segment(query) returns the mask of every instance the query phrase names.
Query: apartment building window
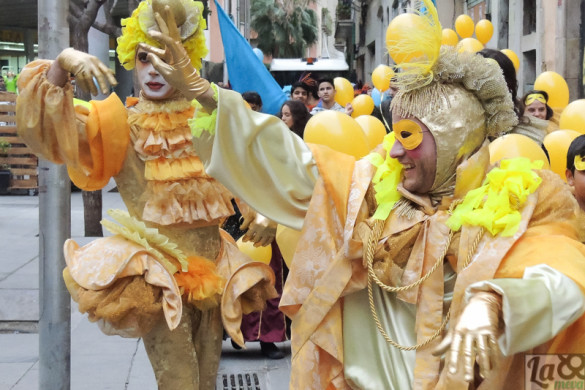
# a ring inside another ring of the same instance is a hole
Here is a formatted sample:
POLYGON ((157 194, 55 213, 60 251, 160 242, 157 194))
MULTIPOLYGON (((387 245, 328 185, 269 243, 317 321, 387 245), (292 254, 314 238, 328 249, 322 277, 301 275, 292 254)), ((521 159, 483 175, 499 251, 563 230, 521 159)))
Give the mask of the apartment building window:
POLYGON ((524 11, 523 18, 523 35, 528 35, 532 33, 536 32, 536 0, 523 0, 524 11))
POLYGON ((536 80, 536 50, 531 50, 523 53, 523 67, 524 75, 523 73, 524 89, 523 93, 532 89, 533 89, 535 78, 536 80))

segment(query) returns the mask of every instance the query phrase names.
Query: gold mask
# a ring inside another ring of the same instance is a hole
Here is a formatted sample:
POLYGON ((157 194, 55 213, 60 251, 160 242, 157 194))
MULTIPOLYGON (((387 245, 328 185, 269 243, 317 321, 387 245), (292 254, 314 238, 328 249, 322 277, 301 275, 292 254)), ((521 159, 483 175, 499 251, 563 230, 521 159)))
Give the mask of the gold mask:
POLYGON ((421 143, 423 139, 423 131, 419 124, 411 120, 407 119, 402 119, 393 125, 393 131, 395 135, 396 140, 400 142, 403 147, 408 150, 412 150, 417 148, 421 143))

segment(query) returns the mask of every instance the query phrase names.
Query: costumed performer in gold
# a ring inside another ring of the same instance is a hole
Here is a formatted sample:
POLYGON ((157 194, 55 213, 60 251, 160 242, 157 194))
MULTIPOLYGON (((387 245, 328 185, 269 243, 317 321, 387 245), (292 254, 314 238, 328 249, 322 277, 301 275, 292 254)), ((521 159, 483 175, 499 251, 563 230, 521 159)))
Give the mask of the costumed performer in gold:
MULTIPOLYGON (((239 94, 214 88, 196 98, 201 105, 190 122, 195 146, 208 172, 259 212, 277 222, 302 231, 279 307, 292 319, 292 356, 291 389, 489 389, 522 388, 525 373, 524 358, 529 353, 583 353, 585 348, 585 248, 576 238, 576 203, 567 188, 555 174, 524 158, 510 159, 490 167, 487 138, 509 131, 517 122, 512 100, 498 64, 487 58, 441 46, 441 28, 435 8, 430 0, 422 1, 427 11, 396 17, 389 27, 388 50, 402 70, 395 75, 399 91, 392 101, 393 131, 374 154, 360 160, 319 145, 306 145, 274 118, 247 110, 239 94)), ((149 47, 149 59, 160 72, 191 82, 198 79, 193 70, 175 66, 172 60, 183 49, 167 34, 153 32, 152 36, 168 47, 168 51, 149 47)))
POLYGON ((193 115, 192 99, 209 89, 207 81, 176 87, 154 69, 141 45, 157 43, 146 35, 149 29, 157 30, 161 12, 176 19, 180 27, 173 31, 175 40, 183 49, 184 56, 174 62, 199 68, 206 51, 201 3, 190 0, 152 1, 142 1, 129 19, 123 20, 122 36, 118 40, 118 57, 127 69, 134 69, 142 90, 139 98, 128 98, 126 107, 114 93, 103 101, 92 101, 86 106, 74 105, 70 73, 74 75, 79 86, 96 94, 95 78, 104 94, 116 82, 110 70, 93 56, 70 49, 63 50, 55 61, 39 60, 26 65, 19 80, 20 95, 17 104, 18 133, 36 153, 53 162, 67 164, 70 177, 76 185, 85 190, 100 190, 113 176, 129 213, 116 210, 108 212, 119 224, 106 220, 101 223, 115 235, 92 242, 81 248, 72 240, 67 241, 64 248, 67 267, 64 272, 66 284, 81 312, 88 312, 90 321, 97 321, 103 332, 128 337, 142 337, 160 389, 214 389, 221 350, 223 326, 235 341, 243 345, 240 323, 242 314, 263 309, 266 299, 275 297, 274 274, 268 266, 251 260, 240 252, 229 235, 218 228, 222 220, 233 213, 229 191, 206 173, 192 145, 192 136, 187 122, 193 115))

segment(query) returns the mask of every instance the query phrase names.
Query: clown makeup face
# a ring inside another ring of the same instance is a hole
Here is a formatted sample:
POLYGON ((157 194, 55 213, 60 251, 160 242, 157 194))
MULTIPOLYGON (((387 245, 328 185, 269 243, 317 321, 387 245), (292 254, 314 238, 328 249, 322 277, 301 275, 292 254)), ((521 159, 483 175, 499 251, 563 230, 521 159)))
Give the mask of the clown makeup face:
POLYGON ((543 103, 537 100, 534 100, 530 105, 526 106, 524 115, 530 115, 543 120, 546 120, 547 111, 546 108, 546 104, 543 103))
POLYGON ((135 69, 138 80, 145 97, 152 100, 161 100, 169 98, 175 92, 175 88, 170 85, 166 81, 158 72, 148 60, 147 57, 148 52, 142 50, 138 50, 136 56, 136 64, 135 69))
POLYGON ((405 189, 413 193, 420 194, 426 194, 431 190, 436 174, 437 155, 435 141, 433 136, 427 127, 419 120, 413 117, 407 119, 395 114, 393 117, 393 127, 396 134, 396 140, 390 152, 390 156, 396 159, 403 165, 404 169, 403 185, 405 189))

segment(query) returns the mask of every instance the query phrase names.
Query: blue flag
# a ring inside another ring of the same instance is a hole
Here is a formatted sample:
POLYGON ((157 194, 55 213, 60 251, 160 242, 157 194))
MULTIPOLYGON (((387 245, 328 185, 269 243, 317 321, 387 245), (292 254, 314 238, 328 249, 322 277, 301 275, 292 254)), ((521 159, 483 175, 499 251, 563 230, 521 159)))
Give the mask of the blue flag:
POLYGON ((286 96, 279 85, 266 68, 260 59, 256 55, 247 40, 242 35, 216 0, 215 1, 224 49, 230 84, 232 89, 240 93, 248 91, 254 91, 260 94, 263 104, 263 112, 271 114, 275 114, 279 111, 282 104, 286 100, 286 96))

